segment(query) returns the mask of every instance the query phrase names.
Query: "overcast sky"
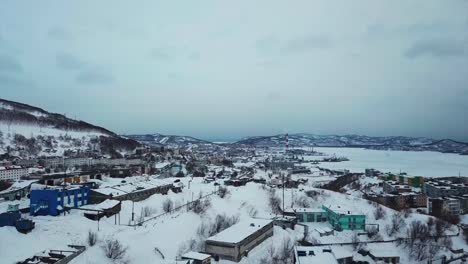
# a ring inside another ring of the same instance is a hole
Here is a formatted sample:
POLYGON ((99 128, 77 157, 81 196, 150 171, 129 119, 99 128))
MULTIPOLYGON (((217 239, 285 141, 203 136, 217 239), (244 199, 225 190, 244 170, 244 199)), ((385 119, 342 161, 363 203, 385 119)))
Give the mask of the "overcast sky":
POLYGON ((401 135, 468 140, 468 1, 461 0, 321 1, 313 0, 295 1, 219 1, 95 1, 40 1, 0 0, 0 97, 30 104, 103 126, 119 133, 165 133, 190 135, 207 139, 228 139, 251 135, 302 132, 325 134, 401 135))

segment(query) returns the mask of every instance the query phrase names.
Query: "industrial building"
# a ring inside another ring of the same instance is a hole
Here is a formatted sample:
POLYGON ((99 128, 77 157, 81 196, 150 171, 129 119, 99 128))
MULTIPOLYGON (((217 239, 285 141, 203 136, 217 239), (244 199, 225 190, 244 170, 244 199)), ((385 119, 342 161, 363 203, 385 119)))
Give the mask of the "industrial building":
POLYGON ((33 189, 30 194, 30 215, 48 215, 55 216, 59 214, 64 211, 67 207, 72 208, 80 207, 88 204, 90 199, 90 188, 87 186, 71 186, 67 187, 57 187, 55 188, 47 187, 43 189, 33 189))
POLYGON ((289 209, 285 210, 285 215, 290 216, 294 216, 296 217, 298 222, 327 222, 327 213, 323 209, 305 208, 298 208, 294 209, 289 209))
POLYGON ((363 214, 358 214, 354 212, 344 210, 339 206, 327 206, 329 207, 323 205, 322 208, 327 213, 327 217, 328 221, 334 229, 338 231, 345 230, 365 230, 365 220, 366 216, 363 214))
POLYGON ((218 234, 207 239, 205 243, 205 252, 215 257, 232 261, 238 262, 251 250, 268 238, 273 236, 273 221, 260 219, 251 219, 242 221, 219 233, 218 234))
POLYGON ((346 211, 339 206, 333 206, 327 207, 323 205, 321 209, 304 208, 290 209, 285 211, 285 215, 290 216, 296 216, 299 223, 300 222, 328 222, 332 227, 334 229, 338 231, 347 230, 364 230, 365 226, 365 214, 357 214, 354 212, 346 211))
POLYGON ((152 180, 138 182, 124 183, 112 186, 96 189, 91 190, 90 199, 91 203, 99 203, 104 201, 108 199, 113 199, 121 201, 128 200, 136 201, 140 201, 146 199, 152 195, 159 193, 162 194, 167 194, 168 191, 174 188, 177 192, 179 188, 174 186, 172 182, 166 180, 162 180, 150 179, 152 180))

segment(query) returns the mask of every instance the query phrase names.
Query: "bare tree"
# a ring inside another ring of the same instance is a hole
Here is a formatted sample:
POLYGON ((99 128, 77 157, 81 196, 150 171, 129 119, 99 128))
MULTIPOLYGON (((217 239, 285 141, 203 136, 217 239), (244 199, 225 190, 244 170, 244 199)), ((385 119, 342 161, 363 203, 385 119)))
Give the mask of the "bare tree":
POLYGON ((438 219, 436 219, 435 222, 435 235, 436 237, 440 237, 444 235, 449 226, 450 225, 446 222, 442 220, 438 219))
POLYGON ((389 236, 393 236, 395 234, 403 227, 405 223, 401 214, 402 213, 395 212, 392 216, 390 225, 387 225, 386 228, 387 233, 389 236))
POLYGON ((269 205, 271 209, 274 214, 280 214, 282 213, 281 204, 281 200, 276 194, 275 190, 273 189, 272 188, 269 192, 269 198, 268 196, 269 204, 269 205))
POLYGON ((377 204, 376 207, 375 211, 374 212, 374 216, 376 220, 378 220, 383 219, 386 215, 386 213, 383 207, 382 206, 377 204))
POLYGON ((354 232, 351 238, 351 242, 354 249, 354 250, 358 250, 357 249, 359 245, 360 240, 358 236, 357 232, 354 232))

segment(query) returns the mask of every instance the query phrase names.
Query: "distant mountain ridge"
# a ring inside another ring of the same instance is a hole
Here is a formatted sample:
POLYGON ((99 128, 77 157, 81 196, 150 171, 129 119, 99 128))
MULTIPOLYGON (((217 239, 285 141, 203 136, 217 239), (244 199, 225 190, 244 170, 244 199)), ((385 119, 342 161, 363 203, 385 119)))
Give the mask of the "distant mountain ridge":
POLYGON ((125 135, 125 137, 132 139, 144 144, 151 145, 161 145, 179 147, 184 147, 192 145, 215 145, 215 143, 209 141, 196 138, 189 136, 165 135, 156 133, 154 134, 132 135, 125 135))
MULTIPOLYGON (((399 150, 428 151, 434 151, 446 153, 456 153, 468 155, 468 143, 448 139, 438 140, 421 137, 387 136, 388 137, 375 137, 360 135, 319 135, 299 133, 300 134, 288 134, 289 146, 332 147, 359 147, 373 149, 399 150)), ((236 144, 260 147, 280 147, 285 145, 285 134, 279 135, 250 137, 244 138, 234 144, 236 144)))

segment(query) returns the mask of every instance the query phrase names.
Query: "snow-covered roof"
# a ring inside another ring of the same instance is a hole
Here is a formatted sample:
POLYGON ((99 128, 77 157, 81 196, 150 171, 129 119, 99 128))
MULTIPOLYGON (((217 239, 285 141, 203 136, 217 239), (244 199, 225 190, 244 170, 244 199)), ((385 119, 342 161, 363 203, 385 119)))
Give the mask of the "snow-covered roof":
POLYGON ((123 195, 129 193, 145 190, 168 185, 172 185, 172 182, 167 180, 155 179, 151 179, 147 181, 139 181, 124 183, 119 184, 105 187, 94 190, 96 192, 106 195, 111 195, 116 196, 123 195))
POLYGON ((207 239, 207 241, 212 241, 228 243, 238 243, 259 230, 268 225, 272 222, 271 220, 257 219, 250 219, 244 220, 217 234, 207 239))
POLYGON ((99 209, 103 210, 107 209, 112 208, 121 202, 117 200, 112 200, 108 199, 103 202, 97 205, 96 204, 96 209, 99 209))
POLYGON ((189 252, 185 254, 181 257, 184 258, 198 260, 202 261, 203 260, 207 259, 211 257, 211 255, 201 253, 197 252, 189 252))
POLYGON ((376 257, 397 257, 401 255, 401 252, 400 252, 394 247, 390 244, 389 245, 382 243, 380 244, 369 244, 368 243, 367 248, 372 255, 376 257))
POLYGON ((12 186, 11 185, 8 189, 1 191, 0 190, 0 194, 4 193, 8 193, 14 191, 22 189, 29 186, 30 185, 35 182, 37 181, 35 180, 18 180, 20 181, 15 181, 12 186))
POLYGON ((288 208, 290 209, 286 209, 285 212, 296 212, 313 213, 319 213, 326 212, 322 209, 320 208, 288 208))
POLYGON ((325 248, 326 249, 330 250, 329 247, 297 247, 295 248, 297 259, 297 264, 314 264, 318 263, 323 264, 338 264, 338 262, 333 253, 328 251, 323 252, 325 248), (306 252, 306 256, 301 256, 296 253, 300 251, 305 252, 306 252))

